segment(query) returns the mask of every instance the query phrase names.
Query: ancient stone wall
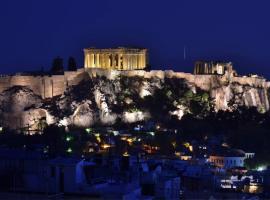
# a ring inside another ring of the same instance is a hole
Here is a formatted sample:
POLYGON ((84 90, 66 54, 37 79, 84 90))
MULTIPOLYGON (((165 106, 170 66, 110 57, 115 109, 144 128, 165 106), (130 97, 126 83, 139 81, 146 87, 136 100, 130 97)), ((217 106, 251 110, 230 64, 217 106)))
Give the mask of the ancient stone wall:
POLYGON ((137 76, 147 79, 156 77, 160 79, 169 78, 174 78, 185 79, 188 84, 196 90, 196 87, 210 92, 211 96, 216 99, 217 109, 227 109, 227 103, 231 98, 233 91, 242 90, 248 87, 258 88, 255 90, 250 90, 244 93, 246 97, 245 101, 245 105, 250 106, 255 106, 262 105, 265 109, 269 109, 269 102, 267 92, 270 86, 269 82, 262 78, 256 77, 236 77, 226 74, 222 76, 220 75, 195 75, 190 73, 176 72, 169 70, 164 71, 158 70, 153 70, 148 72, 143 70, 136 70, 122 71, 98 69, 85 69, 83 68, 73 72, 66 71, 63 75, 41 76, 28 76, 24 75, 4 76, 0 76, 0 92, 1 92, 13 86, 26 86, 32 90, 35 94, 40 95, 43 99, 50 98, 55 96, 62 95, 68 86, 76 85, 81 81, 87 78, 91 77, 104 76, 109 79, 115 79, 121 75, 130 77, 137 76))
POLYGON ((258 87, 269 87, 269 82, 266 81, 266 79, 257 77, 243 77, 245 76, 241 77, 240 76, 238 77, 232 77, 232 82, 234 83, 238 83, 242 85, 248 85, 258 87))
POLYGON ((84 73, 84 70, 79 70, 75 72, 66 72, 62 75, 56 75, 48 76, 50 75, 42 76, 21 75, 5 76, 0 76, 0 92, 2 92, 7 89, 14 86, 25 86, 29 88, 36 94, 40 96, 45 99, 45 98, 49 98, 63 94, 67 86, 74 85, 78 84, 83 78, 82 74, 84 73))

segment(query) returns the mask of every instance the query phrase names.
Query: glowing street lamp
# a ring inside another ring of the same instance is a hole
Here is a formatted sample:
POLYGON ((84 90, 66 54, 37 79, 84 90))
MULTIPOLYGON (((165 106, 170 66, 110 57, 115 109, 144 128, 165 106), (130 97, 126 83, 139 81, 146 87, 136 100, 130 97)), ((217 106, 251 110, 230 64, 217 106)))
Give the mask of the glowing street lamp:
POLYGON ((257 171, 262 171, 266 170, 266 166, 259 166, 257 169, 257 171))
POLYGON ((69 136, 67 136, 66 139, 67 142, 71 141, 72 138, 69 136))
POLYGON ((111 145, 107 144, 103 144, 102 147, 103 149, 107 149, 111 147, 111 145))
POLYGON ((68 153, 72 153, 72 149, 69 147, 67 150, 68 153))
POLYGON ((129 156, 128 152, 126 152, 122 155, 125 157, 128 157, 129 156))
POLYGON ((148 132, 151 136, 155 136, 155 133, 153 132, 148 132))
POLYGON ((90 128, 86 128, 85 130, 88 134, 91 133, 92 129, 90 128))

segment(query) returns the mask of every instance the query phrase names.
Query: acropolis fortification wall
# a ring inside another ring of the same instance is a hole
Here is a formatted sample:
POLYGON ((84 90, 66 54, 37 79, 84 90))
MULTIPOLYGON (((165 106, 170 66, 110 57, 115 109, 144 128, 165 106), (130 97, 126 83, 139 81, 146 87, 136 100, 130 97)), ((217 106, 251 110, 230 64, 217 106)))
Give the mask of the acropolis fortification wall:
POLYGON ((270 84, 269 82, 262 78, 252 77, 236 77, 228 75, 196 75, 189 73, 179 72, 175 72, 171 70, 164 70, 166 71, 158 70, 147 71, 141 70, 119 71, 115 70, 93 69, 86 69, 82 68, 78 70, 73 72, 67 71, 62 75, 50 75, 39 76, 27 75, 8 75, 0 76, 0 92, 14 86, 24 86, 28 87, 44 99, 51 98, 55 96, 62 95, 68 86, 76 85, 86 77, 91 77, 104 76, 109 79, 114 79, 121 75, 129 77, 137 76, 142 77, 147 79, 156 77, 160 79, 169 78, 174 78, 185 79, 189 83, 204 90, 210 90, 221 85, 225 85, 229 83, 234 83, 242 85, 249 85, 255 87, 269 88, 270 84))

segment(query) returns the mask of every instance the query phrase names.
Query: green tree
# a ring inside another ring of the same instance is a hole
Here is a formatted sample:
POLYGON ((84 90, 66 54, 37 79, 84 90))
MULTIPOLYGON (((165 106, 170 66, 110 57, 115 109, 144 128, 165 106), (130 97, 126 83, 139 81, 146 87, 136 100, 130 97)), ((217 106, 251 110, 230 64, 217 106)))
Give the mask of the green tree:
POLYGON ((58 56, 59 57, 54 58, 52 63, 51 72, 54 73, 60 73, 64 71, 63 60, 62 58, 58 56))
POLYGON ((185 92, 184 97, 188 99, 191 99, 194 95, 192 91, 193 90, 189 90, 185 92))
POLYGON ((207 102, 209 99, 209 94, 205 92, 202 94, 202 101, 207 102))
POLYGON ((68 71, 76 71, 77 70, 77 66, 75 58, 70 56, 68 60, 68 71))

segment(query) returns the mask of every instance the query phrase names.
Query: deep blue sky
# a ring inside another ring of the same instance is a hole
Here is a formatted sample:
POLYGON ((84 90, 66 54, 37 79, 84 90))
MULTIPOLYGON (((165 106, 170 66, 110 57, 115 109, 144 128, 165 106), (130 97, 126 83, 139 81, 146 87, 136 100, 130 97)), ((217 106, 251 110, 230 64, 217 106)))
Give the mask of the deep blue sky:
POLYGON ((0 73, 8 73, 17 71, 36 70, 43 66, 49 70, 52 59, 57 56, 61 56, 66 60, 70 54, 75 57, 80 65, 83 66, 83 47, 92 47, 139 46, 149 48, 150 52, 150 63, 154 69, 166 69, 171 68, 177 71, 192 72, 194 61, 200 59, 215 59, 232 61, 237 71, 241 73, 258 73, 270 78, 270 4, 268 0, 252 1, 244 0, 111 0, 0 0, 0 73), (183 49, 186 45, 187 59, 183 60, 183 49))

